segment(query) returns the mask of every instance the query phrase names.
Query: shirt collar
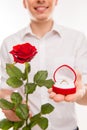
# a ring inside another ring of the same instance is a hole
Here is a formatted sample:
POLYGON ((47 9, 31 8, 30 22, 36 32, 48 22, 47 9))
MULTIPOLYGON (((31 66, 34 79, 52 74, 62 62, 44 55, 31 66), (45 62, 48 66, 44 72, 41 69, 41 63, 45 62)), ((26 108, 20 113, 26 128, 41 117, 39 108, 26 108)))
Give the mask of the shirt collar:
MULTIPOLYGON (((63 32, 62 31, 62 26, 58 25, 55 21, 51 30, 51 32, 54 31, 55 32, 61 37, 63 32)), ((23 37, 26 37, 24 36, 31 34, 29 35, 34 35, 32 32, 30 25, 30 23, 24 30, 23 37)))
POLYGON ((55 21, 53 25, 52 31, 56 31, 54 32, 58 33, 59 36, 62 37, 63 31, 62 30, 62 26, 57 24, 55 21))

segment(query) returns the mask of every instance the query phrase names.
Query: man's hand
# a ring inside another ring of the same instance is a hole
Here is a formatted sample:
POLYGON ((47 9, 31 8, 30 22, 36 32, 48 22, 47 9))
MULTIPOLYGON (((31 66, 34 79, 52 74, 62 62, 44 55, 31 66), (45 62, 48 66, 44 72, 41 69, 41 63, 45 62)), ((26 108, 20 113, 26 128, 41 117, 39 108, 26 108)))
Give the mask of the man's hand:
POLYGON ((1 89, 0 92, 0 98, 3 98, 10 97, 10 95, 11 95, 13 91, 11 90, 5 89, 1 89))
MULTIPOLYGON (((13 121, 20 121, 20 120, 16 115, 14 111, 10 110, 2 110, 2 111, 8 120, 13 121)), ((10 101, 10 97, 12 93, 12 91, 7 89, 1 89, 0 92, 0 98, 3 98, 9 101, 10 101)))
MULTIPOLYGON (((8 120, 15 122, 20 121, 21 121, 17 115, 16 115, 14 110, 5 110, 3 109, 2 111, 8 120)), ((11 95, 13 91, 11 90, 5 89, 1 89, 0 92, 0 98, 3 98, 9 101, 11 101, 10 98, 11 95)), ((31 112, 29 110, 29 116, 31 119, 32 115, 31 112)), ((23 101, 23 104, 25 104, 25 101, 23 101)))
MULTIPOLYGON (((10 121, 17 122, 22 120, 15 114, 14 110, 2 110, 2 111, 8 120, 10 121)), ((31 119, 32 115, 31 112, 29 112, 29 116, 31 119)))
POLYGON ((76 93, 67 95, 57 94, 56 93, 52 91, 52 88, 48 90, 49 96, 49 97, 55 101, 56 102, 64 101, 69 102, 78 102, 85 94, 85 87, 82 83, 82 78, 81 74, 77 71, 76 70, 77 79, 75 83, 76 89, 76 93))
POLYGON ((8 120, 15 122, 20 121, 20 120, 16 115, 14 111, 10 110, 2 110, 2 111, 8 120))

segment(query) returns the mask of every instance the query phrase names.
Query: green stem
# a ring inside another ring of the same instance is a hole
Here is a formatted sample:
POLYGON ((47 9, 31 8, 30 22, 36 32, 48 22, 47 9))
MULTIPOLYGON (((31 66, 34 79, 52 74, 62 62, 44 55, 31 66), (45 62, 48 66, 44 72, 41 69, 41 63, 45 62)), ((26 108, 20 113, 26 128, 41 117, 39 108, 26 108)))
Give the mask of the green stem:
MULTIPOLYGON (((26 83, 29 83, 28 74, 30 70, 30 66, 26 61, 25 66, 26 78, 26 83)), ((28 107, 28 94, 24 95, 26 96, 26 104, 28 107)), ((26 120, 26 127, 28 124, 28 117, 26 120)))
MULTIPOLYGON (((28 77, 28 69, 26 72, 27 78, 27 82, 25 83, 28 83, 29 82, 28 77)), ((26 94, 26 103, 28 106, 28 94, 26 94)))
MULTIPOLYGON (((26 62, 25 64, 25 68, 26 80, 26 84, 29 83, 28 74, 30 70, 30 64, 26 62)), ((26 103, 28 106, 28 94, 26 94, 26 103)))
POLYGON ((26 103, 28 106, 28 94, 26 94, 26 103))

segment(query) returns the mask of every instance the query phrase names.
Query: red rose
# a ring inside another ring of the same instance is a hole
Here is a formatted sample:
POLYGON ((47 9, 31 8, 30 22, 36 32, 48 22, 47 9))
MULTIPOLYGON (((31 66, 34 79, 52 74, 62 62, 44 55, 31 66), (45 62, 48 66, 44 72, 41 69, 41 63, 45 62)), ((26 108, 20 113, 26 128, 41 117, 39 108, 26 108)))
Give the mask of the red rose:
POLYGON ((36 54, 37 52, 37 48, 36 50, 35 46, 33 46, 29 43, 25 43, 23 44, 19 44, 15 46, 13 46, 13 50, 9 52, 13 55, 14 59, 14 61, 19 63, 23 63, 31 61, 36 54))

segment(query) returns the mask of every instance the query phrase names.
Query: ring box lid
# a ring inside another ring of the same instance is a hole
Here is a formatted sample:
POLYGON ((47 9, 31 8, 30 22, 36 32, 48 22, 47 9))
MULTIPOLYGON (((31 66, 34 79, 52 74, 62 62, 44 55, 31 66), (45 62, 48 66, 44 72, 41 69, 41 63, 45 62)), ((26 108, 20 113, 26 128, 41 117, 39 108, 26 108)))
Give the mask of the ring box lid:
POLYGON ((55 82, 59 82, 61 80, 66 80, 66 81, 75 83, 76 79, 76 74, 73 68, 68 65, 64 64, 65 65, 62 65, 55 70, 53 77, 55 82))

